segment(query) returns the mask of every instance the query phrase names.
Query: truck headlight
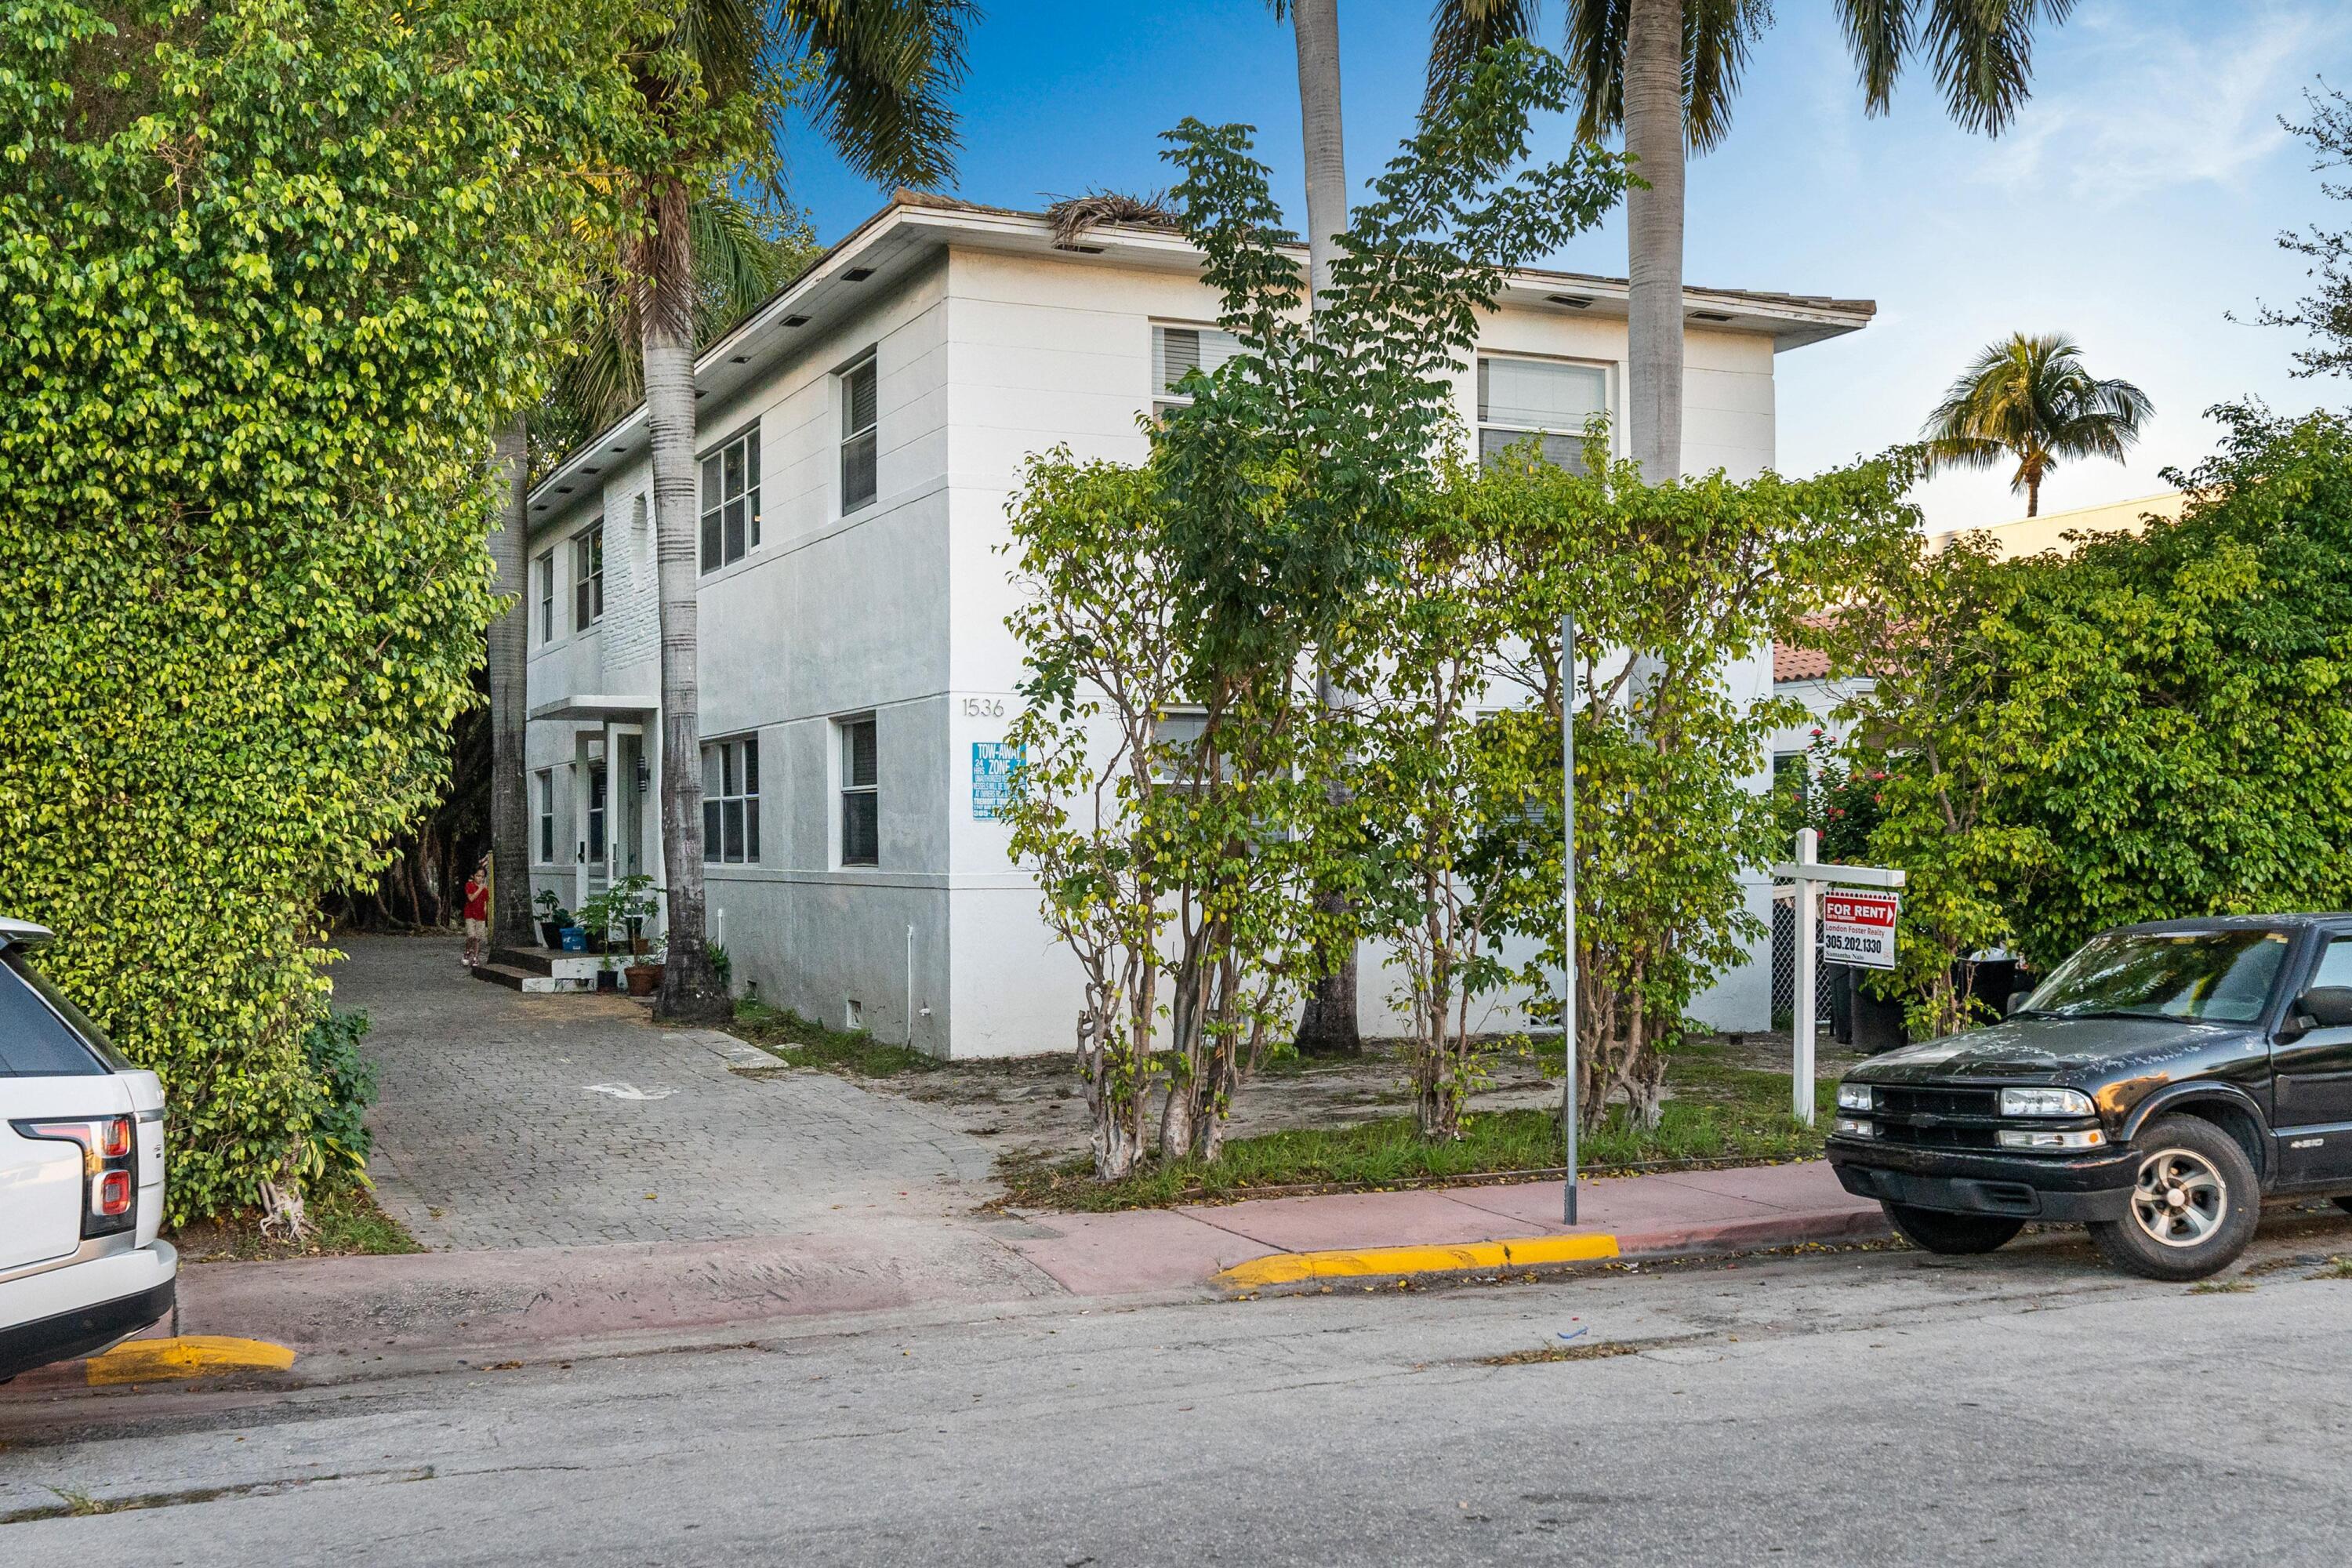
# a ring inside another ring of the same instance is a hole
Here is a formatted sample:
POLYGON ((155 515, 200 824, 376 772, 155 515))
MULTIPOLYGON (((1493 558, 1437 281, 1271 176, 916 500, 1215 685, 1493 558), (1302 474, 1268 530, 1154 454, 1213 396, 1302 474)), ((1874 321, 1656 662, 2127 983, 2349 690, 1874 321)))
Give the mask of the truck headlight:
POLYGON ((1871 1086, 1864 1084, 1841 1083, 1837 1090, 1836 1103, 1840 1110, 1868 1111, 1874 1109, 1874 1094, 1871 1086))
POLYGON ((2000 1115, 2008 1116, 2087 1116, 2094 1112, 2094 1105, 2086 1095, 2075 1089, 2045 1088, 2008 1088, 2000 1090, 1999 1100, 2000 1115))
POLYGON ((1997 1134, 1998 1144, 2002 1148, 2057 1152, 2087 1150, 2105 1146, 2105 1133, 2100 1130, 2000 1129, 1997 1134))
POLYGON ((1874 1125, 1872 1121, 1844 1117, 1839 1117, 1834 1123, 1834 1131, 1837 1135, 1865 1139, 1874 1137, 1874 1125))

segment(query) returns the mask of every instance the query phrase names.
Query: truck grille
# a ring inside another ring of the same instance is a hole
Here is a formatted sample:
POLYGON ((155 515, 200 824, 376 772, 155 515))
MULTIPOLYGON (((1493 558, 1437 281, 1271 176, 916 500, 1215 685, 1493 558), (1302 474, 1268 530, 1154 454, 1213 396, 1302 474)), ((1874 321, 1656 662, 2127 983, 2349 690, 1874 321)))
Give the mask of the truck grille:
POLYGON ((1883 1143, 1937 1149, 1990 1150, 1997 1147, 1997 1091, 1990 1089, 1876 1086, 1873 1116, 1878 1126, 1877 1140, 1883 1143))

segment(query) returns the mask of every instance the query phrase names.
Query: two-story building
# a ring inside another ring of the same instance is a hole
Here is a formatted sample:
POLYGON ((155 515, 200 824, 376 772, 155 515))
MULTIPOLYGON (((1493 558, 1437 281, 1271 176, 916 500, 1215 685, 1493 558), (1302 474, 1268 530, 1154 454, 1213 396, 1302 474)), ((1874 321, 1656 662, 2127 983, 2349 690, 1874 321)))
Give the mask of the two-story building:
MULTIPOLYGON (((738 987, 811 1016, 956 1058, 1068 1049, 1080 998, 1076 971, 1040 920, 1034 881, 1008 859, 1006 829, 994 818, 1023 658, 1004 622, 1013 605, 1005 509, 1025 458, 1061 444, 1080 457, 1140 462, 1149 447, 1142 422, 1185 369, 1227 352, 1196 250, 1166 229, 1108 226, 1062 245, 1044 216, 902 193, 698 360, 702 769, 710 932, 730 953, 738 987)), ((660 882, 657 624, 647 430, 642 406, 556 467, 529 497, 530 740, 534 882, 574 905, 608 877, 643 870, 660 882)), ((1513 277, 1459 378, 1460 419, 1486 449, 1533 430, 1580 431, 1589 413, 1622 407, 1627 342, 1623 281, 1531 270, 1513 277)), ((1863 327, 1868 302, 1696 289, 1688 292, 1685 468, 1752 477, 1774 460, 1775 354, 1863 327)), ((1768 963, 1727 976, 1703 1009, 1728 1027, 1763 1027, 1769 1009, 1768 963)), ((1368 1032, 1386 1032, 1387 978, 1367 952, 1363 985, 1368 1032)), ((1769 652, 1731 671, 1748 694, 1770 689, 1769 652)))

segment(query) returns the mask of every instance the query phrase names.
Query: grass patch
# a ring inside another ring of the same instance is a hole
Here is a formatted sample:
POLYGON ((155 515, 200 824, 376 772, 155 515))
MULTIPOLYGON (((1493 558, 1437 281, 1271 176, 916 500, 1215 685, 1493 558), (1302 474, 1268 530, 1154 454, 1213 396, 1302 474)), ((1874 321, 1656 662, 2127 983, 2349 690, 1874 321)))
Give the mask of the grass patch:
POLYGON ((2241 1279, 2223 1280, 2206 1280, 2189 1287, 2188 1293, 2198 1294, 2244 1293, 2252 1291, 2257 1288, 2252 1281, 2241 1279))
POLYGON ((788 1010, 775 1009, 759 1002, 739 1000, 729 1033, 767 1051, 789 1066, 818 1068, 856 1077, 885 1078, 935 1070, 943 1065, 938 1058, 907 1046, 883 1044, 866 1031, 835 1031, 788 1010))
POLYGON ((1622 1341, 1548 1345, 1481 1359, 1484 1365, 1507 1366, 1599 1360, 1637 1354, 1646 1347, 1644 1342, 1622 1341))
POLYGON ((192 1225, 168 1236, 186 1264, 229 1261, 270 1261, 319 1257, 402 1255, 425 1250, 396 1220, 383 1212, 366 1189, 355 1186, 310 1198, 306 1210, 314 1228, 310 1236, 299 1242, 262 1236, 257 1212, 192 1225))
MULTIPOLYGON (((1554 1169, 1564 1160, 1556 1111, 1515 1110, 1471 1116, 1454 1142, 1426 1142, 1411 1117, 1385 1118, 1342 1128, 1286 1131, 1229 1140, 1218 1160, 1153 1163, 1118 1183, 1097 1183, 1087 1158, 1008 1160, 999 1170, 1015 1205, 1097 1212, 1246 1197, 1270 1188, 1380 1189, 1482 1175, 1554 1169)), ((1817 1122, 1807 1129, 1789 1112, 1789 1076, 1741 1068, 1725 1059, 1719 1046, 1689 1046, 1673 1058, 1667 1079, 1674 1091, 1656 1129, 1631 1128, 1621 1117, 1580 1140, 1580 1163, 1584 1170, 1733 1162, 1760 1163, 1818 1156, 1834 1102, 1834 1083, 1817 1085, 1817 1122)))
POLYGON ((2315 1278, 2325 1279, 2352 1279, 2352 1258, 2338 1257, 2329 1259, 2326 1264, 2315 1278))

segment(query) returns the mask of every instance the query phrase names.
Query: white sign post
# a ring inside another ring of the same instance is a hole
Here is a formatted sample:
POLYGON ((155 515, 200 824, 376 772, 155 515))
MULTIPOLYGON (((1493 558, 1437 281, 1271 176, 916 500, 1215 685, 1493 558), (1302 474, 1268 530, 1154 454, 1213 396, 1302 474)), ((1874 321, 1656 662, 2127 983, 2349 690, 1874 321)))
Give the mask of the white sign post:
MULTIPOLYGON (((1794 882, 1796 938, 1793 1034, 1792 1109, 1797 1119, 1809 1127, 1814 1121, 1817 941, 1815 928, 1825 884, 1892 890, 1904 887, 1906 874, 1900 869, 1819 862, 1817 831, 1807 827, 1797 834, 1796 860, 1770 868, 1775 879, 1794 882)), ((1891 894, 1835 894, 1834 929, 1822 932, 1822 946, 1840 962, 1892 969, 1896 902, 1891 894)))

